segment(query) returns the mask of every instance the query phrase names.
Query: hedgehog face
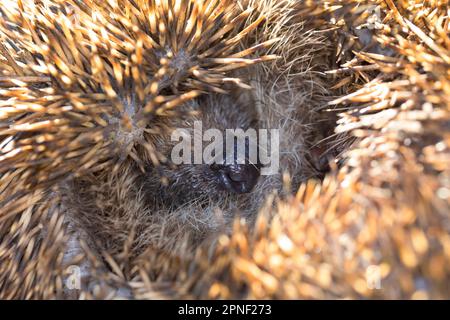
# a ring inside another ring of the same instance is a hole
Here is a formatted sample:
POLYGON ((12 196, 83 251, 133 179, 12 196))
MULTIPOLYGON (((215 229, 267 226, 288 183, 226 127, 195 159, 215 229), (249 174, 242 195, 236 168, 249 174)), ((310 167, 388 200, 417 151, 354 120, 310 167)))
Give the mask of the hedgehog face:
MULTIPOLYGON (((160 201, 173 205, 180 205, 194 201, 201 201, 209 199, 218 199, 251 192, 258 181, 259 175, 259 168, 258 161, 251 161, 248 156, 249 146, 249 139, 246 140, 246 154, 245 164, 237 161, 237 142, 233 142, 233 153, 226 147, 227 130, 241 129, 245 131, 252 129, 257 130, 258 126, 257 112, 250 92, 240 90, 229 95, 215 94, 202 97, 182 106, 186 116, 181 120, 171 120, 169 125, 176 130, 182 130, 188 137, 187 143, 191 146, 183 152, 192 152, 184 158, 191 161, 163 166, 157 173, 153 167, 147 172, 146 181, 146 188, 151 196, 158 195, 160 201), (213 131, 222 135, 223 153, 211 162, 203 158, 203 150, 210 142, 205 142, 199 150, 194 143, 205 141, 206 133, 213 131), (198 163, 198 155, 193 154, 201 150, 201 163, 198 163), (164 185, 160 180, 161 174, 167 180, 164 185)), ((173 131, 171 137, 165 135, 156 141, 157 150, 161 150, 166 157, 172 160, 174 148, 180 144, 180 140, 174 139, 173 131)))

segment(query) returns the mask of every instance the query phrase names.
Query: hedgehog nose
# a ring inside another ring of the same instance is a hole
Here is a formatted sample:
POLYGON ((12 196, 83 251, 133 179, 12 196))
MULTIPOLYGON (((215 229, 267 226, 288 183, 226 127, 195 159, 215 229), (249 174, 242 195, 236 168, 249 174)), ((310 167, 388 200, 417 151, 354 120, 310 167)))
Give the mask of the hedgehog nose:
POLYGON ((214 172, 218 175, 219 180, 222 187, 227 190, 238 194, 249 193, 253 188, 256 184, 260 174, 258 169, 255 165, 251 164, 234 164, 230 165, 212 165, 211 167, 214 172))

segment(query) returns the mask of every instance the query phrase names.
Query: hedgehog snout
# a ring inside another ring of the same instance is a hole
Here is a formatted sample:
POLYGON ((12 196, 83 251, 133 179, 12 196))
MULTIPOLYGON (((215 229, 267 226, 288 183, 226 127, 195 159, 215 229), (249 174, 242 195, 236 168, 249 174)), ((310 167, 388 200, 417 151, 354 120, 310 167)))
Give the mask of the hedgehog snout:
POLYGON ((228 191, 233 192, 239 194, 248 193, 252 191, 258 180, 260 174, 259 170, 257 166, 253 164, 243 164, 221 165, 214 164, 209 167, 211 168, 218 178, 219 183, 222 188, 228 191))

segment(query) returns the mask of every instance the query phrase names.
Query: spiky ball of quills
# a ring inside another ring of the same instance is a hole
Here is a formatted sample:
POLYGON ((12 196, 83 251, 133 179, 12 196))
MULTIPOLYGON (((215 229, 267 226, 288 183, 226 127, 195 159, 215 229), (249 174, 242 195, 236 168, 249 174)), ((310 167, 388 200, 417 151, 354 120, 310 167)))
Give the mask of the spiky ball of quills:
MULTIPOLYGON (((343 93, 351 93, 335 100, 334 104, 345 106, 336 130, 352 135, 357 139, 344 155, 344 166, 335 169, 323 180, 306 183, 292 196, 269 198, 254 227, 250 228, 238 220, 231 236, 220 236, 214 246, 200 249, 194 257, 162 256, 150 250, 130 265, 126 247, 122 256, 105 256, 110 272, 98 267, 100 283, 93 292, 83 292, 82 297, 113 297, 117 293, 108 294, 108 287, 128 289, 135 298, 172 297, 223 298, 449 298, 450 248, 449 223, 449 100, 450 82, 449 11, 443 0, 424 3, 412 1, 395 2, 387 1, 310 1, 290 3, 291 19, 316 18, 317 30, 332 29, 342 69, 329 73, 343 93), (366 274, 374 265, 381 275, 381 290, 369 290, 366 274), (356 50, 354 60, 346 61, 351 56, 350 49, 356 50)), ((259 61, 254 59, 242 60, 242 52, 250 54, 271 43, 245 51, 238 50, 238 42, 261 21, 250 13, 238 13, 243 2, 227 2, 223 8, 217 1, 173 1, 179 18, 185 3, 200 4, 202 10, 187 10, 203 32, 207 21, 232 33, 230 48, 221 48, 225 40, 216 38, 215 58, 195 61, 192 72, 180 74, 176 73, 179 55, 159 49, 171 40, 158 38, 177 29, 178 23, 166 2, 130 1, 87 2, 69 1, 39 1, 33 10, 25 0, 15 7, 15 0, 2 13, 1 36, 8 41, 2 49, 0 92, 2 126, 1 187, 0 291, 4 297, 50 298, 62 289, 62 250, 65 241, 64 222, 54 188, 64 179, 117 165, 110 155, 112 149, 137 161, 149 159, 156 163, 162 161, 148 143, 145 120, 154 113, 167 114, 168 110, 204 91, 219 90, 222 81, 229 81, 223 71, 259 61), (209 15, 219 20, 198 19, 199 12, 207 12, 208 4, 226 15, 209 15), (137 99, 144 108, 140 110, 126 110, 128 99, 137 99), (176 97, 158 95, 159 90, 177 92, 176 97), (159 60, 152 56, 146 66, 145 57, 159 51, 159 60), (130 78, 136 87, 123 88, 130 78), (111 127, 121 134, 110 137, 111 127), (136 65, 145 65, 146 75, 136 65), (244 26, 234 23, 240 16, 244 26)), ((210 41, 213 37, 201 37, 201 41, 210 41)), ((94 267, 99 260, 92 256, 94 267)))

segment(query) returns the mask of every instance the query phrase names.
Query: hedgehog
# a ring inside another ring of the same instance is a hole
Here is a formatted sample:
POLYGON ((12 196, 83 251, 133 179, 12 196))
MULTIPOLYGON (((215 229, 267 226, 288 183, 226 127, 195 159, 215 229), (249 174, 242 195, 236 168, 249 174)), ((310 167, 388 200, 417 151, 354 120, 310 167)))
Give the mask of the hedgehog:
POLYGON ((0 11, 0 34, 5 44, 0 47, 2 146, 0 161, 1 178, 1 296, 7 298, 48 298, 65 296, 66 265, 81 266, 89 284, 74 292, 76 298, 368 298, 448 298, 448 171, 447 122, 448 46, 446 4, 397 5, 391 1, 295 1, 283 0, 245 1, 124 1, 40 1, 13 1, 0 11), (209 166, 171 166, 167 151, 173 147, 167 140, 172 129, 188 125, 199 119, 208 127, 281 128, 280 166, 286 174, 258 178, 259 164, 213 168, 209 166), (418 60, 420 50, 428 53, 418 60))

